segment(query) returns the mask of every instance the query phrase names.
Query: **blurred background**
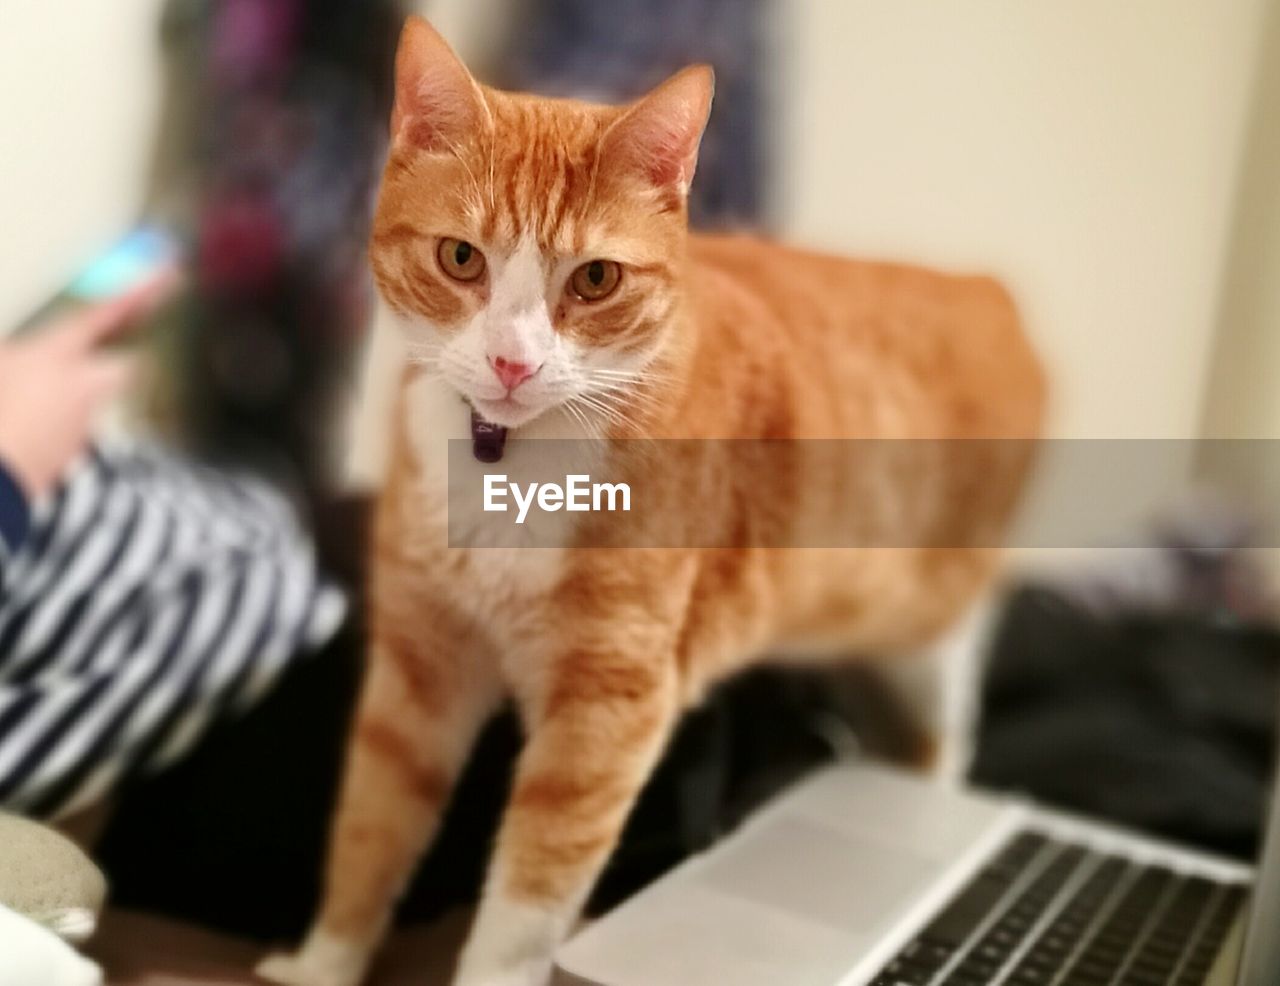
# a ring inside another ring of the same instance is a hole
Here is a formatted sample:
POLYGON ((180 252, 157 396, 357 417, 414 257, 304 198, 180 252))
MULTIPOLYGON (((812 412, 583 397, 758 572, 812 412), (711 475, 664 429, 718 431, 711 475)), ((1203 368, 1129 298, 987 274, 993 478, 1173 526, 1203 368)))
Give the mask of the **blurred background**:
MULTIPOLYGON (((1271 746, 1277 673, 1275 533, 1260 533, 1250 510, 1280 489, 1280 386, 1280 10, 1274 0, 1092 0, 1031 4, 1010 0, 654 0, 603 4, 577 0, 133 0, 117 4, 7 0, 0 9, 0 332, 19 326, 141 222, 164 232, 188 259, 191 288, 154 339, 160 370, 137 412, 159 431, 212 459, 249 462, 283 482, 310 511, 328 564, 356 585, 368 491, 377 485, 387 374, 396 348, 380 323, 364 266, 364 238, 384 145, 395 37, 406 12, 424 13, 481 79, 502 86, 623 101, 693 60, 717 67, 717 99, 694 191, 693 220, 701 227, 758 228, 839 252, 991 272, 1010 285, 1053 378, 1052 437, 1077 440, 1163 440, 1157 498, 1133 504, 1131 548, 1105 553, 1059 544, 1020 551, 1007 617, 993 645, 976 779, 1236 854, 1253 851, 1271 746), (1218 455, 1205 439, 1255 440, 1242 454, 1218 455), (1183 490, 1228 489, 1227 499, 1181 504, 1183 490)), ((121 807, 102 847, 121 900, 260 936, 295 933, 305 919, 330 791, 324 778, 305 796, 317 819, 304 834, 269 806, 234 826, 199 798, 213 776, 257 790, 235 765, 272 741, 272 718, 307 710, 297 723, 324 732, 319 769, 332 774, 358 658, 345 659, 285 686, 247 723, 121 807), (272 859, 276 884, 297 888, 288 902, 218 903, 219 868, 243 851, 272 859), (172 888, 176 872, 215 891, 196 903, 172 888), (210 855, 203 865, 183 850, 203 838, 210 855), (128 864, 145 845, 150 869, 128 864)), ((613 900, 710 838, 802 765, 829 753, 812 724, 835 708, 841 719, 867 718, 876 701, 826 683, 750 677, 690 720, 603 889, 613 900)), ((481 764, 471 800, 495 810, 505 768, 481 764)), ((419 914, 466 895, 478 864, 465 863, 419 914)), ((1106 476, 1078 485, 1073 496, 1107 499, 1106 476)), ((501 725, 487 748, 498 763, 515 738, 501 725)), ((1052 491, 1058 452, 1051 447, 1037 483, 1052 491)))
MULTIPOLYGON (((1275 182, 1280 98, 1275 5, 1264 0, 1140 0, 1119 10, 1101 0, 1037 5, 981 0, 943 9, 921 2, 788 0, 693 3, 724 23, 718 37, 665 30, 643 2, 603 5, 512 0, 440 0, 430 3, 299 3, 273 3, 293 25, 228 24, 226 43, 248 46, 250 31, 315 31, 310 9, 333 10, 333 46, 368 47, 364 53, 306 51, 303 38, 257 39, 286 50, 243 55, 267 61, 350 59, 348 85, 334 84, 336 127, 352 155, 370 127, 382 134, 389 52, 402 11, 422 9, 482 78, 627 97, 668 68, 728 46, 733 87, 721 88, 715 115, 733 117, 750 149, 734 166, 758 172, 732 205, 743 221, 759 218, 789 237, 834 249, 994 271, 1009 280, 1055 373, 1055 433, 1075 437, 1276 437, 1280 432, 1280 397, 1268 383, 1280 357, 1276 332, 1280 289, 1261 273, 1280 267, 1280 190, 1275 182), (612 69, 601 44, 645 30, 655 35, 617 57, 641 62, 612 69), (735 88, 746 91, 750 113, 734 107, 735 88), (558 73, 545 65, 558 59, 571 66, 558 73)), ((182 118, 213 39, 178 36, 211 28, 210 11, 255 5, 138 0, 112 5, 7 0, 0 46, 0 78, 6 133, 0 185, 8 235, 0 249, 0 324, 12 325, 62 287, 76 270, 153 206, 174 201, 172 157, 218 150, 174 145, 209 137, 209 116, 182 118)), ((680 28, 682 4, 655 3, 680 28)))

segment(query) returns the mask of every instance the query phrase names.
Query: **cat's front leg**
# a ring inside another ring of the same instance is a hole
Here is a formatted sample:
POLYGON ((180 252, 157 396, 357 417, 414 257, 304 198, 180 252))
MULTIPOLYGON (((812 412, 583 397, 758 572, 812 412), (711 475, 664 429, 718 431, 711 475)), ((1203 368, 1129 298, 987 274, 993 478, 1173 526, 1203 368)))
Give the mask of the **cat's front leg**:
POLYGON ((361 980, 390 921, 393 906, 438 827, 451 788, 478 731, 500 697, 496 673, 488 668, 488 649, 472 629, 445 613, 429 614, 420 608, 413 619, 375 614, 368 673, 351 734, 343 786, 332 830, 323 905, 312 929, 299 951, 269 956, 256 970, 259 977, 286 986, 356 986, 361 980))
POLYGON ((912 652, 887 659, 875 666, 877 676, 903 711, 920 741, 914 745, 912 765, 920 768, 941 784, 952 786, 962 784, 971 766, 977 735, 980 694, 987 653, 998 612, 993 598, 982 596, 968 606, 959 618, 936 638, 912 652))
POLYGON ((528 716, 530 736, 522 754, 479 911, 457 973, 454 986, 543 986, 549 977, 554 950, 571 927, 589 891, 616 844, 627 815, 660 754, 677 712, 676 670, 669 642, 659 645, 661 634, 614 633, 614 640, 630 637, 628 652, 589 647, 573 650, 555 665, 538 709, 528 716))

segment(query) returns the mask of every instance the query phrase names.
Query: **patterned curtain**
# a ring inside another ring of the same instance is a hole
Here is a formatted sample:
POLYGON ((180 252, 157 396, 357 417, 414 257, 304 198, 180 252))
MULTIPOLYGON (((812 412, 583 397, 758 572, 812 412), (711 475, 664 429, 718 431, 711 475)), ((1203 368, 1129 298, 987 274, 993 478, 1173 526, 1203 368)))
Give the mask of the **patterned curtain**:
POLYGON ((597 0, 530 0, 523 8, 524 21, 512 32, 497 82, 501 85, 543 93, 613 101, 631 100, 680 68, 695 62, 709 62, 716 71, 716 99, 702 147, 690 205, 694 225, 719 227, 758 223, 764 217, 768 127, 766 91, 771 52, 765 42, 768 0, 630 0, 602 3, 597 0))

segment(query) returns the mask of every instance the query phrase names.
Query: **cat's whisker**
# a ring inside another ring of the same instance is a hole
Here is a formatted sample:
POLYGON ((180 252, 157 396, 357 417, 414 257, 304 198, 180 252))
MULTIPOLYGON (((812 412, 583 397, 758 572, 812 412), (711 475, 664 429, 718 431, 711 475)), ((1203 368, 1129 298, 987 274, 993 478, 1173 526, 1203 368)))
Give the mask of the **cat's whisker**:
POLYGON ((589 371, 591 376, 612 377, 637 378, 643 375, 643 371, 606 368, 597 368, 589 371))
POLYGON ((597 370, 591 372, 588 379, 597 380, 603 380, 623 382, 638 382, 650 379, 647 375, 641 372, 597 370))
POLYGON ((601 437, 600 429, 590 421, 582 409, 577 406, 576 399, 572 399, 564 404, 566 410, 582 427, 587 434, 589 438, 597 438, 601 437))
POLYGON ((592 409, 603 416, 616 423, 618 418, 616 411, 608 404, 598 398, 594 394, 586 393, 578 394, 577 400, 586 406, 592 409))
POLYGON ((587 378, 589 386, 596 387, 606 387, 619 389, 630 387, 641 389, 650 387, 655 382, 648 378, 640 376, 616 376, 592 375, 587 378))
POLYGON ((607 392, 645 394, 650 388, 650 384, 646 381, 618 380, 605 380, 596 382, 594 389, 607 392))
POLYGON ((573 402, 577 415, 591 438, 600 440, 605 434, 605 423, 601 422, 593 411, 585 408, 579 400, 575 398, 573 402))
POLYGON ((617 405, 603 400, 592 394, 585 393, 578 395, 577 399, 610 424, 624 428, 630 427, 635 423, 626 409, 617 405))
POLYGON ((660 402, 655 394, 638 390, 631 386, 616 385, 611 387, 606 385, 592 389, 589 393, 601 400, 616 406, 639 410, 648 410, 659 406, 660 402))
POLYGON ((662 387, 667 381, 655 375, 627 375, 611 376, 603 375, 593 376, 588 378, 593 388, 597 387, 602 388, 608 387, 617 389, 628 388, 638 391, 647 391, 662 387))
POLYGON ((600 406, 607 409, 614 417, 627 424, 633 424, 638 423, 637 419, 652 408, 631 402, 620 402, 608 400, 603 400, 597 397, 600 406))

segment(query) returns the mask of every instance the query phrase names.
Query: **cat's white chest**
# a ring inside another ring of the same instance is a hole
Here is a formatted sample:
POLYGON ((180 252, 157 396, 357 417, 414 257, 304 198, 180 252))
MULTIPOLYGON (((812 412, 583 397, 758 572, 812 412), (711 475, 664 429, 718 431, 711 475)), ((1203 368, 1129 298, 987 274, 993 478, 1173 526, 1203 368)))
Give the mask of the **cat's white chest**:
POLYGON ((480 462, 472 453, 471 411, 454 390, 440 380, 423 378, 409 385, 405 405, 409 437, 421 466, 420 479, 432 502, 444 505, 443 516, 435 519, 444 524, 449 546, 488 549, 564 548, 570 545, 581 514, 561 509, 548 512, 535 505, 522 512, 516 488, 524 492, 548 484, 563 484, 570 475, 589 475, 604 459, 604 444, 585 435, 576 421, 554 410, 508 436, 503 456, 495 463, 480 462))
POLYGON ((417 482, 427 516, 422 518, 429 537, 455 548, 470 548, 464 586, 455 586, 460 603, 481 618, 501 618, 498 608, 510 605, 512 600, 539 598, 551 589, 563 573, 565 553, 581 514, 562 512, 529 517, 520 525, 510 497, 505 497, 506 511, 485 510, 485 475, 524 487, 579 469, 587 469, 599 446, 584 437, 573 422, 561 422, 554 411, 547 421, 539 420, 508 439, 504 456, 496 463, 480 463, 471 452, 470 409, 448 385, 436 379, 415 380, 407 390, 404 406, 408 436, 420 465, 417 482))

